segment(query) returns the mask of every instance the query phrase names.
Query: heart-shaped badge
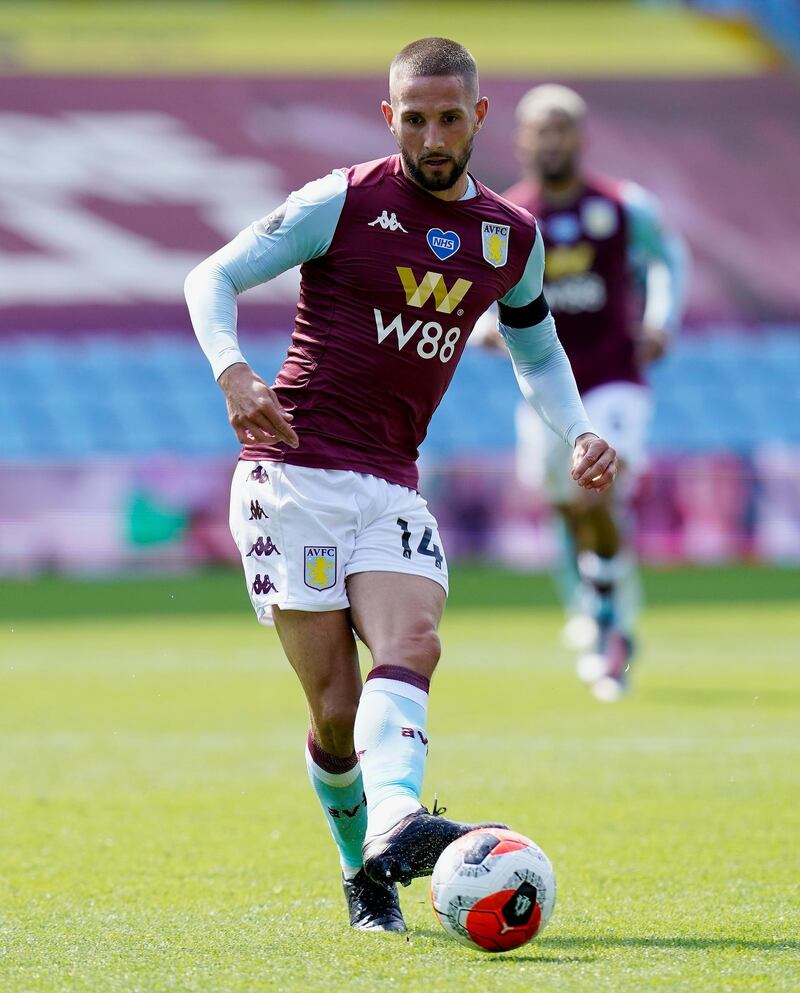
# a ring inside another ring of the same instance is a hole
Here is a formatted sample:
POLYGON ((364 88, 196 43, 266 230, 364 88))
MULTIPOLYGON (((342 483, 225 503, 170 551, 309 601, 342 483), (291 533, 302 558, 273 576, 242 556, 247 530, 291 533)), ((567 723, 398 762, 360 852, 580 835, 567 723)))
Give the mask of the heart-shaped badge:
POLYGON ((445 232, 438 228, 433 228, 428 231, 426 237, 427 242, 433 253, 440 261, 444 261, 454 255, 460 249, 460 238, 456 232, 452 231, 445 232))

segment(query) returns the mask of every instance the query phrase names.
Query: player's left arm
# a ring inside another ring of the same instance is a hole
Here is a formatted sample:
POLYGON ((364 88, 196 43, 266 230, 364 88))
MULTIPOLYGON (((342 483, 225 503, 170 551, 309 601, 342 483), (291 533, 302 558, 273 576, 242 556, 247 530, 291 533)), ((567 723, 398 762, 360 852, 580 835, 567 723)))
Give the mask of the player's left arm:
POLYGON ((628 224, 628 254, 631 267, 645 275, 645 307, 637 342, 642 362, 651 362, 661 357, 667 349, 680 324, 685 302, 689 260, 688 249, 683 239, 666 225, 657 199, 637 184, 629 182, 622 185, 622 202, 628 224))
POLYGON ((524 396, 547 424, 573 448, 572 477, 583 488, 602 491, 610 486, 616 474, 616 454, 613 448, 595 432, 585 412, 569 361, 556 333, 555 322, 543 293, 544 253, 541 236, 538 232, 522 278, 499 302, 498 329, 509 350, 517 380, 524 396))

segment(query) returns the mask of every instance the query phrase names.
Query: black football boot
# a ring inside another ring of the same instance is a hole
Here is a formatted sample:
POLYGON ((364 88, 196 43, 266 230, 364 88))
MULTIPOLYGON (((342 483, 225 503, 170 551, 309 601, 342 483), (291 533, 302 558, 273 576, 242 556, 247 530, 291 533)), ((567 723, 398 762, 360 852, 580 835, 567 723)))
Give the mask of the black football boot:
POLYGON ((435 801, 433 814, 423 807, 402 819, 386 833, 366 839, 362 847, 363 868, 366 874, 378 883, 391 887, 399 883, 407 887, 414 878, 431 875, 438 859, 444 850, 456 839, 473 830, 480 828, 507 828, 506 824, 492 823, 467 824, 450 820, 442 816, 446 808, 438 808, 435 801))
POLYGON ((396 887, 378 884, 368 877, 362 868, 352 879, 343 878, 343 888, 348 907, 351 927, 358 930, 405 932, 406 928, 399 903, 396 887))

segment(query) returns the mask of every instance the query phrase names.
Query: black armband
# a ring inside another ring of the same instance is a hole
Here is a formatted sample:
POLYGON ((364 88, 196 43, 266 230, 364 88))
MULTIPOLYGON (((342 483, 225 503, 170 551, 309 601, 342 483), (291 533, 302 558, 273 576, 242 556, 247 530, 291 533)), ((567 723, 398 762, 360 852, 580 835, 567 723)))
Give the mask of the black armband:
POLYGON ((533 326, 540 323, 548 316, 549 306, 543 292, 537 299, 522 307, 511 307, 499 302, 499 322, 511 328, 524 328, 533 326))

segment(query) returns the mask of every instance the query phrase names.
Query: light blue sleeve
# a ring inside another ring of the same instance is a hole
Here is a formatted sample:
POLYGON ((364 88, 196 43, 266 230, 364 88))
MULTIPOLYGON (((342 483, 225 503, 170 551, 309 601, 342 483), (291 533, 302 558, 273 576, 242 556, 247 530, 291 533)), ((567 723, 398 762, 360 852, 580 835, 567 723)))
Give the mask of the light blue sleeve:
POLYGON ((330 247, 347 194, 347 180, 343 172, 338 170, 290 194, 285 203, 267 216, 253 223, 229 243, 202 262, 189 273, 184 286, 186 299, 196 336, 211 365, 215 379, 230 365, 245 361, 238 345, 236 296, 241 293, 311 259, 324 255, 330 247))
POLYGON ((557 336, 554 318, 549 312, 546 318, 532 327, 514 328, 499 322, 498 328, 509 349, 516 378, 524 397, 553 431, 572 447, 581 434, 595 432, 585 412, 568 358, 557 336))
POLYGON ((542 292, 543 288, 545 253, 541 234, 537 227, 536 237, 530 253, 522 276, 518 283, 513 287, 501 298, 500 303, 515 308, 526 306, 538 298, 542 292))
POLYGON ((629 228, 628 256, 631 267, 645 276, 645 300, 644 325, 675 332, 680 324, 685 302, 689 259, 688 251, 684 241, 664 225, 657 199, 635 183, 629 182, 622 185, 622 201, 629 228))
POLYGON ((524 397, 543 419, 546 424, 572 447, 581 434, 594 432, 585 412, 568 358, 557 336, 554 318, 549 312, 538 323, 522 328, 503 323, 502 316, 525 319, 523 315, 504 314, 504 308, 529 308, 528 313, 541 310, 546 305, 542 299, 545 255, 542 237, 537 228, 537 234, 522 276, 518 283, 500 299, 500 318, 497 327, 509 350, 516 378, 524 397), (529 307, 536 300, 540 306, 529 307))

